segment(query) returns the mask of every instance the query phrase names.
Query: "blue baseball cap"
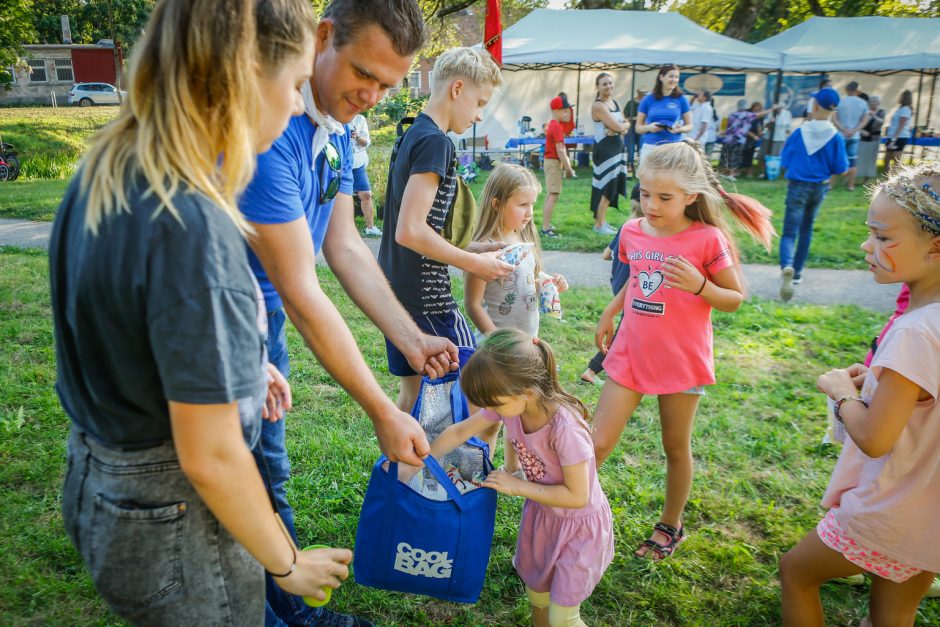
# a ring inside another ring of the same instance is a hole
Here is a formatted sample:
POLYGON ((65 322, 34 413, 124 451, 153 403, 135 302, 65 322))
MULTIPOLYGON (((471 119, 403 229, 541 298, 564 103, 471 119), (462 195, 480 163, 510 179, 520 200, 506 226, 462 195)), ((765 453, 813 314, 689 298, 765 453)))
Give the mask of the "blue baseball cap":
POLYGON ((819 90, 813 93, 812 96, 820 107, 825 110, 833 110, 837 108, 840 102, 840 98, 837 92, 833 89, 828 87, 819 90))

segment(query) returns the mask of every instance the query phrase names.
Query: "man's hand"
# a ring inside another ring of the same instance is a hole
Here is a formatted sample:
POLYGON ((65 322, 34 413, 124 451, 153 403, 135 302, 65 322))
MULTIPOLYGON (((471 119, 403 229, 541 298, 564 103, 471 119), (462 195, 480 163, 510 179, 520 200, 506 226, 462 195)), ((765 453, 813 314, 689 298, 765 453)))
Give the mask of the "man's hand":
POLYGON ((458 348, 447 338, 433 336, 421 333, 404 347, 398 347, 406 358, 412 369, 419 373, 423 373, 433 379, 439 378, 458 368, 458 348))
POLYGON ((410 415, 395 408, 392 413, 388 415, 383 419, 374 421, 375 430, 381 451, 393 462, 402 462, 415 466, 423 466, 422 459, 430 453, 430 447, 425 432, 418 422, 410 415))

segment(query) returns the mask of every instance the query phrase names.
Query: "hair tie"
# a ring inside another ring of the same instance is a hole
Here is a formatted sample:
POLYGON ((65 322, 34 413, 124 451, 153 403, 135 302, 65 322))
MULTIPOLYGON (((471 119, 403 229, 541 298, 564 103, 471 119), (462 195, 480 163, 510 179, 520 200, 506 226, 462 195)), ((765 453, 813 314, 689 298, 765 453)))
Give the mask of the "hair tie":
POLYGON ((540 342, 538 337, 533 337, 532 340, 533 344, 537 346, 538 346, 540 342))

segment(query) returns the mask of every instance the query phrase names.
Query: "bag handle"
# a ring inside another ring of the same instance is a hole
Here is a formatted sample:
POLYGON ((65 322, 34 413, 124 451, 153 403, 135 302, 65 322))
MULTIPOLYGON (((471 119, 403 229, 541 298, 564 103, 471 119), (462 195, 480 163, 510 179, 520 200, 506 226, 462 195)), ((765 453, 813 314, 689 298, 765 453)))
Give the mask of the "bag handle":
POLYGON ((459 377, 455 382, 451 389, 450 396, 452 412, 455 424, 469 418, 469 407, 465 396, 462 392, 459 377))
MULTIPOLYGON (((424 459, 424 464, 443 488, 460 511, 465 511, 464 497, 456 487, 453 482, 433 456, 429 455, 424 459)), ((389 478, 394 482, 398 481, 398 462, 390 462, 388 474, 389 478)))

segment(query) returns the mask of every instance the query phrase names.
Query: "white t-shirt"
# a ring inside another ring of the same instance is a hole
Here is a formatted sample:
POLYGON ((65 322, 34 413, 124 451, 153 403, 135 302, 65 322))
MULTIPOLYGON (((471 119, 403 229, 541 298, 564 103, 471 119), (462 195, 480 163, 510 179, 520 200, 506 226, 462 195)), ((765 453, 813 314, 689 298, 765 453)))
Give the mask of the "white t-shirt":
POLYGON ((887 133, 884 136, 890 139, 893 138, 911 138, 912 109, 907 106, 900 106, 894 113, 891 118, 887 133), (902 117, 907 118, 904 127, 897 133, 899 122, 902 117))
POLYGON ((910 380, 928 393, 930 398, 917 404, 891 451, 878 458, 868 457, 848 436, 821 504, 828 508, 838 507, 835 518, 850 538, 904 564, 932 572, 940 572, 940 477, 940 309, 940 304, 935 303, 918 308, 899 317, 878 347, 859 396, 870 403, 884 369, 889 369, 910 380))
POLYGON ((696 139, 704 144, 715 142, 717 137, 717 123, 714 118, 714 111, 712 105, 708 102, 704 103, 696 103, 692 105, 692 132, 687 136, 695 138, 703 123, 706 127, 703 133, 696 139))
MULTIPOLYGON (((836 111, 836 117, 842 129, 852 129, 859 125, 862 118, 869 109, 868 102, 857 96, 847 96, 842 98, 836 111)), ((853 139, 859 137, 860 130, 852 135, 846 137, 846 139, 853 139)))
POLYGON ((792 122, 793 117, 791 113, 788 109, 781 109, 775 116, 775 120, 774 131, 772 141, 775 142, 784 142, 788 135, 792 122))
POLYGON ((350 139, 350 145, 353 150, 353 168, 356 169, 368 165, 368 157, 367 148, 371 142, 367 121, 363 114, 358 114, 347 125, 350 132, 355 132, 357 136, 366 140, 365 144, 361 145, 355 136, 351 134, 350 139))

